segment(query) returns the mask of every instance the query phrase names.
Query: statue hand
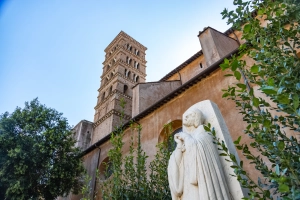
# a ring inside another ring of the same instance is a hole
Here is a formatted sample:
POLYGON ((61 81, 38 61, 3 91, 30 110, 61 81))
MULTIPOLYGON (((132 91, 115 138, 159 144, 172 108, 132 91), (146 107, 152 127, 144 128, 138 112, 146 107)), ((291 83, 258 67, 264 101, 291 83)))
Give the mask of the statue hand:
POLYGON ((183 153, 185 151, 184 138, 177 134, 175 134, 174 139, 177 144, 177 147, 176 148, 181 150, 183 153))

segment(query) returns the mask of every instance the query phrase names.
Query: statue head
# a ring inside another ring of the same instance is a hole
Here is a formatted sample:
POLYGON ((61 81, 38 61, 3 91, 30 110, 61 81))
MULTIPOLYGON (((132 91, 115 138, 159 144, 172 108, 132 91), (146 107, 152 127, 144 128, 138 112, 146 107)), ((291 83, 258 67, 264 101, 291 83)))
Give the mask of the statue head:
POLYGON ((184 113, 183 118, 183 125, 186 125, 184 126, 189 127, 194 126, 196 129, 200 124, 201 126, 204 122, 204 118, 202 113, 199 109, 195 108, 194 109, 188 110, 188 111, 184 113))

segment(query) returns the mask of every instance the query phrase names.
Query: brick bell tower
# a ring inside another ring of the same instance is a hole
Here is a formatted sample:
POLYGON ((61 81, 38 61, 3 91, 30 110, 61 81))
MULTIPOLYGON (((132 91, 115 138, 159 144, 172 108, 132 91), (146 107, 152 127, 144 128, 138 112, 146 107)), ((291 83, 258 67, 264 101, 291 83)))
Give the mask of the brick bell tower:
POLYGON ((124 114, 125 114, 125 121, 130 119, 132 116, 132 98, 133 94, 132 87, 137 84, 145 82, 146 72, 146 68, 145 51, 148 49, 124 32, 121 31, 105 49, 105 60, 103 63, 103 72, 102 72, 100 88, 98 90, 99 93, 97 99, 97 103, 95 107, 94 124, 94 129, 92 139, 92 144, 93 144, 107 135, 112 132, 115 126, 119 125, 121 112, 120 99, 123 98, 126 102, 124 114))

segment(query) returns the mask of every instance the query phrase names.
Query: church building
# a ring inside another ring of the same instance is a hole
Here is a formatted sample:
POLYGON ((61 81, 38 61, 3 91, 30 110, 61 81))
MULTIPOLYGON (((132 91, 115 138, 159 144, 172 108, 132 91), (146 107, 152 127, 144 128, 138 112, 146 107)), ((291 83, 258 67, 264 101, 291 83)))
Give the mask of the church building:
MULTIPOLYGON (((223 94, 222 89, 226 89, 228 85, 236 83, 236 79, 231 77, 224 77, 228 72, 221 70, 220 66, 223 62, 225 58, 229 58, 238 51, 240 44, 244 42, 241 38, 241 33, 230 29, 222 33, 210 27, 205 27, 198 35, 201 50, 197 52, 180 65, 176 67, 162 78, 155 82, 146 82, 147 69, 146 52, 147 48, 126 33, 121 31, 105 49, 105 59, 103 63, 103 69, 95 108, 94 122, 83 120, 78 123, 74 129, 75 138, 77 141, 76 145, 82 149, 84 153, 84 164, 89 174, 94 175, 97 169, 102 169, 103 163, 109 161, 107 154, 111 146, 109 140, 112 132, 116 126, 120 124, 120 117, 123 113, 125 126, 130 120, 136 122, 142 126, 142 133, 141 135, 142 147, 149 157, 149 160, 153 160, 156 152, 156 145, 164 139, 164 133, 163 128, 165 124, 172 122, 172 127, 174 131, 179 131, 182 127, 182 114, 191 106, 201 101, 209 100, 215 103, 218 107, 225 121, 227 127, 231 136, 230 140, 236 140, 240 135, 244 135, 243 131, 246 125, 243 121, 241 116, 235 106, 234 102, 221 97, 223 94), (126 104, 123 112, 120 103, 120 99, 124 99, 126 104)), ((238 152, 240 158, 244 160, 245 170, 253 172, 252 176, 258 176, 252 166, 245 164, 248 162, 242 158, 241 152, 238 152)), ((127 128, 124 133, 124 142, 129 141, 130 137, 130 128, 127 128)), ((95 177, 92 178, 92 188, 94 188, 95 181, 95 177)), ((243 137, 242 142, 249 142, 247 137, 243 137)), ((79 197, 71 195, 70 199, 79 199, 79 197)))

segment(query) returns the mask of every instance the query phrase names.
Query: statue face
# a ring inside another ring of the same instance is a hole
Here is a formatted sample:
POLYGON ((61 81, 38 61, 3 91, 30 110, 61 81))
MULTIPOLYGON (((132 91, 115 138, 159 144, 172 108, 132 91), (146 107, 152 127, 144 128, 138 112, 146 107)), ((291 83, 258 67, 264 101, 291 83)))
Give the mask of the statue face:
POLYGON ((183 125, 187 126, 188 127, 193 126, 195 121, 196 115, 196 113, 194 112, 190 112, 186 113, 183 117, 183 125))

